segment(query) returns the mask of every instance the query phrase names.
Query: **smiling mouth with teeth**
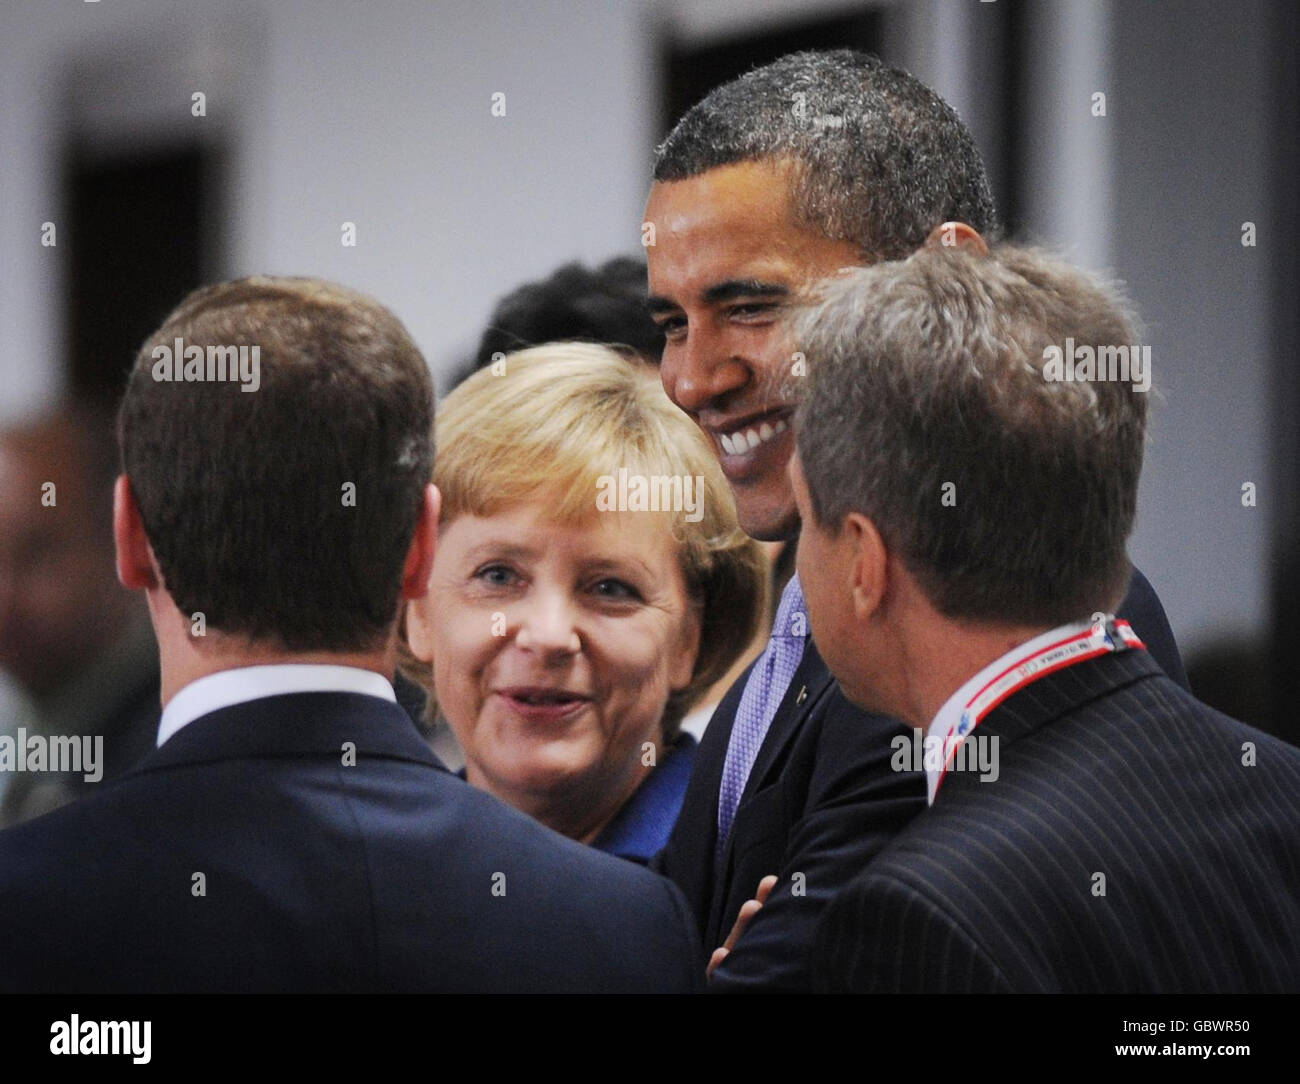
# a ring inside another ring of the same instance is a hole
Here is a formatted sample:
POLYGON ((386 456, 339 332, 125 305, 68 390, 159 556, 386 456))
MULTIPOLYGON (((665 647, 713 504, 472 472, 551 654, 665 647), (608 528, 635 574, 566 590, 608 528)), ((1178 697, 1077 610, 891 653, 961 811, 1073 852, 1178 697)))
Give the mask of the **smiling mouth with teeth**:
POLYGON ((759 425, 742 429, 730 434, 718 434, 718 440, 725 454, 732 455, 744 454, 775 438, 789 428, 786 418, 780 418, 775 423, 763 422, 759 425))

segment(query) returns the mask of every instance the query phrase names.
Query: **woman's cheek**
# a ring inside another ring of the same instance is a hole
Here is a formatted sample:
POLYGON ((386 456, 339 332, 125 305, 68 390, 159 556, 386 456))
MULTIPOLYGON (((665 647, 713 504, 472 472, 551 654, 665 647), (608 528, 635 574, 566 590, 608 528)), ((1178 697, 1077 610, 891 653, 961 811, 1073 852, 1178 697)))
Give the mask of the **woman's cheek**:
MULTIPOLYGON (((606 630, 600 641, 602 649, 595 663, 596 669, 603 677, 602 684, 608 689, 611 705, 622 711, 635 707, 646 708, 659 699, 666 700, 665 659, 666 640, 659 624, 649 620, 639 621, 624 621, 617 630, 606 630)), ((618 725, 625 720, 614 718, 614 724, 618 725)))

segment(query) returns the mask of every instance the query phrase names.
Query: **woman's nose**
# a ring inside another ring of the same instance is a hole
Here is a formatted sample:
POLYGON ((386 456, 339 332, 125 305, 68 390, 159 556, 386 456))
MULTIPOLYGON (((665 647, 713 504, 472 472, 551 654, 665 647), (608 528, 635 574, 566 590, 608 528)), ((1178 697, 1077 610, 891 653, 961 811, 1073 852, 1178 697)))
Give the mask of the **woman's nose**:
POLYGON ((548 654, 576 654, 580 649, 580 642, 576 626, 574 608, 566 593, 555 591, 538 591, 521 604, 517 617, 519 623, 515 639, 516 645, 522 649, 548 654))

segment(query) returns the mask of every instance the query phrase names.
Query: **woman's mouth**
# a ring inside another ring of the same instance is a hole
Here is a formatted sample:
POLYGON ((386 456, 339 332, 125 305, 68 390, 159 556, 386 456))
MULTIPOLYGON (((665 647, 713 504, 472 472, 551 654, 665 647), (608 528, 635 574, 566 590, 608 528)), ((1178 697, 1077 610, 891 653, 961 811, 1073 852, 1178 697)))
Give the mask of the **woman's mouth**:
POLYGON ((530 721, 545 722, 561 721, 580 711, 592 699, 588 695, 560 688, 536 686, 519 686, 498 690, 498 694, 516 714, 530 721))

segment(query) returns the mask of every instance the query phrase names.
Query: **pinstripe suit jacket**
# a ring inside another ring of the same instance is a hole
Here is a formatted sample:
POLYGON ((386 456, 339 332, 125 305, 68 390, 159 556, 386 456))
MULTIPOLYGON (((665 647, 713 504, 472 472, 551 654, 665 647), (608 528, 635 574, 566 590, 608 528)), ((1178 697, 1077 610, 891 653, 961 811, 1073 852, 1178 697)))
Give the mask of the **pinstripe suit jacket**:
POLYGON ((1300 750, 1212 710, 1165 677, 1145 651, 1130 651, 1063 668, 1012 695, 982 721, 976 733, 999 740, 999 777, 984 783, 974 774, 949 772, 932 807, 914 821, 833 901, 817 931, 814 968, 820 989, 858 992, 1227 992, 1300 990, 1300 750))

